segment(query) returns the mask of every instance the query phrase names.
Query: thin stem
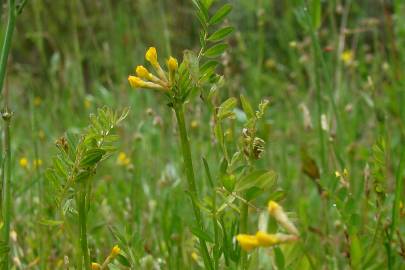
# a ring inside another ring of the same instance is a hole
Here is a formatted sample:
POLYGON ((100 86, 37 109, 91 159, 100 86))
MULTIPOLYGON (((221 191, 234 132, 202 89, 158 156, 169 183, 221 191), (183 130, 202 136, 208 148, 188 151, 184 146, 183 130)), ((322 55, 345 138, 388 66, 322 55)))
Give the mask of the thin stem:
POLYGON ((8 8, 9 8, 8 15, 7 26, 5 35, 1 52, 0 59, 0 93, 2 92, 5 76, 7 64, 8 56, 10 51, 12 38, 15 26, 16 15, 15 8, 15 0, 9 0, 8 3, 9 3, 8 8))
MULTIPOLYGON (((244 202, 241 202, 241 212, 240 227, 239 229, 240 233, 247 233, 248 225, 248 204, 244 202)), ((247 252, 243 250, 242 249, 241 260, 241 269, 247 269, 248 267, 247 252)), ((245 194, 242 198, 246 198, 245 194)))
MULTIPOLYGON (((3 238, 5 246, 9 247, 11 214, 11 190, 10 186, 11 182, 11 170, 10 125, 12 114, 9 110, 9 101, 8 88, 4 93, 4 109, 2 113, 2 117, 4 121, 4 148, 3 179, 2 202, 4 219, 3 238)), ((9 0, 9 8, 6 32, 0 56, 0 93, 2 92, 6 71, 8 57, 10 50, 13 33, 14 32, 16 15, 15 8, 15 0, 9 0)), ((9 269, 9 252, 4 252, 2 269, 7 270, 9 269)))
MULTIPOLYGON (((402 176, 403 164, 405 156, 405 150, 403 149, 402 148, 401 152, 397 170, 396 175, 395 187, 394 200, 392 210, 392 222, 387 236, 388 240, 388 245, 391 246, 393 237, 395 232, 395 228, 397 225, 399 214, 399 207, 401 199, 402 185, 402 176)), ((389 259, 389 262, 393 264, 394 264, 395 260, 395 257, 390 255, 388 259, 389 259)), ((389 265, 392 266, 391 264, 389 265)))
MULTIPOLYGON (((10 130, 11 114, 8 110, 7 104, 6 108, 2 114, 4 122, 4 158, 3 171, 4 175, 3 180, 3 210, 4 218, 3 239, 5 246, 9 246, 10 231, 11 211, 11 191, 10 187, 11 179, 11 161, 10 138, 10 130)), ((3 256, 3 270, 9 270, 9 252, 5 252, 3 256)))
MULTIPOLYGON (((192 198, 192 203, 195 217, 198 225, 202 231, 204 227, 200 210, 194 201, 197 197, 197 191, 193 166, 191 154, 190 145, 188 137, 185 123, 184 112, 183 104, 175 104, 174 109, 176 117, 178 124, 178 128, 180 136, 181 146, 184 164, 188 185, 189 191, 192 198)), ((199 237, 201 251, 206 269, 213 269, 205 240, 199 237)))
MULTIPOLYGON (((39 158, 38 135, 37 128, 36 111, 33 104, 34 94, 32 94, 30 105, 30 116, 32 132, 32 142, 34 153, 34 159, 35 177, 38 184, 39 206, 38 216, 41 218, 44 216, 44 211, 45 199, 43 182, 41 176, 39 158)), ((39 244, 39 257, 40 259, 39 266, 41 270, 46 270, 46 264, 45 242, 46 230, 45 226, 38 226, 38 235, 42 237, 38 240, 39 244)))
POLYGON ((79 217, 80 233, 80 243, 82 255, 85 267, 84 269, 90 269, 91 266, 88 248, 87 237, 87 226, 86 221, 87 223, 86 216, 87 211, 86 206, 86 188, 82 186, 82 189, 77 196, 78 210, 79 217))

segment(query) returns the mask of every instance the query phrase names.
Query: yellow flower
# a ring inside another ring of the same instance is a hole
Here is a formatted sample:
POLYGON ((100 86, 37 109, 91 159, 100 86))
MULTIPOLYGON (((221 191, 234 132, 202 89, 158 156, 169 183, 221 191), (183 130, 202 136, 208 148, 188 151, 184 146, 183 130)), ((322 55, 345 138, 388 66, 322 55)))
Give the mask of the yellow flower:
POLYGON ((238 234, 236 238, 239 243, 239 244, 243 250, 248 251, 250 251, 255 248, 259 246, 259 243, 256 237, 257 236, 244 234, 238 234))
POLYGON ((121 152, 118 154, 117 163, 119 165, 124 166, 128 166, 131 162, 130 158, 127 156, 125 152, 121 152))
POLYGON ((178 63, 177 59, 171 56, 170 56, 168 60, 167 61, 167 65, 168 67, 170 72, 173 72, 177 70, 178 68, 178 63))
POLYGON ((91 268, 93 270, 100 270, 101 269, 101 265, 97 263, 93 262, 92 261, 91 268))
POLYGON ((274 201, 269 201, 268 206, 268 210, 270 215, 271 215, 276 219, 278 223, 290 233, 295 235, 299 235, 298 231, 294 225, 290 220, 287 215, 284 211, 282 207, 274 201))
POLYGON ((167 90, 167 88, 163 87, 164 86, 152 82, 148 82, 144 81, 140 78, 135 76, 131 76, 131 74, 128 78, 129 83, 131 87, 136 88, 146 88, 158 90, 167 90))
POLYGON ((346 50, 342 52, 341 56, 341 60, 347 65, 351 65, 353 63, 354 57, 353 52, 350 50, 346 50))
POLYGON ((270 214, 272 214, 279 210, 281 208, 279 204, 274 201, 269 201, 268 206, 268 210, 270 214))
POLYGON ((141 79, 141 78, 134 76, 129 76, 128 78, 129 84, 130 82, 131 87, 136 88, 140 88, 144 87, 146 82, 141 79))
POLYGON ((113 257, 116 257, 120 252, 121 250, 118 245, 116 245, 112 248, 111 252, 111 256, 113 257))
POLYGON ((138 77, 149 80, 153 79, 152 78, 152 77, 150 73, 144 66, 140 65, 141 66, 137 66, 135 70, 138 77))
POLYGON ((265 232, 259 231, 256 234, 256 238, 260 246, 266 247, 275 245, 279 243, 279 240, 275 234, 269 234, 265 232))
POLYGON ((154 47, 150 47, 147 51, 145 55, 146 60, 150 62, 154 67, 158 65, 157 54, 156 48, 154 47))
POLYGON ((23 168, 27 168, 29 163, 27 158, 24 157, 19 160, 19 165, 23 168))

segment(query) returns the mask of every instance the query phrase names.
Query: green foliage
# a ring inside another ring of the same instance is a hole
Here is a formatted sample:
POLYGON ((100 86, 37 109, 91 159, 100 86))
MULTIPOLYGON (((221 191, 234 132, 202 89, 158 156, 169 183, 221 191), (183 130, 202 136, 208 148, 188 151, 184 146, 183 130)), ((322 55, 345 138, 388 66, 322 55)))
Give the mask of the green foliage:
MULTIPOLYGON (((3 58, 4 83, 3 92, 9 89, 10 129, 10 162, 0 172, 4 178, 10 168, 10 207, 5 202, 5 180, 2 184, 2 198, 0 256, 9 258, 10 269, 78 269, 87 252, 90 261, 102 262, 117 243, 122 252, 107 266, 112 269, 401 269, 405 257, 404 162, 405 98, 402 79, 405 65, 405 1, 329 1, 319 0, 267 1, 168 0, 164 1, 73 1, 17 0, 11 14, 18 15, 8 58, 3 58), (151 91, 129 90, 126 78, 136 64, 143 64, 145 47, 156 46, 163 71, 168 55, 183 58, 176 73, 174 92, 162 97, 151 91), (269 200, 277 201, 299 230, 300 238, 297 242, 243 252, 234 237, 242 232, 254 235, 257 230, 277 233, 277 224, 265 208, 269 200), (183 121, 190 149, 187 161, 192 161, 196 192, 189 191, 177 122, 166 103, 173 108, 182 104, 183 121), (118 130, 115 126, 100 145, 100 136, 107 127, 97 109, 105 106, 116 108, 131 106, 131 112, 118 130), (9 209, 10 233, 6 232, 5 209, 9 209), (197 205, 203 224, 198 223, 192 203, 197 205), (207 254, 201 249, 200 238, 207 245, 207 254), (66 131, 56 148, 53 141, 66 131), (87 237, 83 238, 83 224, 87 226, 87 237), (92 112, 91 125, 84 129, 92 112), (80 243, 87 238, 87 248, 80 243)), ((8 1, 3 1, 0 10, 1 25, 0 36, 5 38, 8 15, 8 1)), ((2 164, 6 164, 5 137, 6 125, 2 125, 2 164)))
MULTIPOLYGON (((66 137, 62 137, 55 143, 59 151, 57 156, 53 158, 53 166, 46 171, 46 176, 48 180, 55 189, 55 194, 59 194, 55 198, 60 206, 64 202, 69 203, 69 201, 81 188, 83 184, 87 186, 96 172, 98 165, 112 155, 116 149, 115 145, 120 137, 112 133, 118 124, 125 119, 130 109, 126 109, 121 112, 116 112, 108 108, 98 109, 97 115, 90 115, 90 124, 83 133, 78 136, 68 133, 66 137)), ((65 211, 71 209, 65 205, 63 208, 65 211)))

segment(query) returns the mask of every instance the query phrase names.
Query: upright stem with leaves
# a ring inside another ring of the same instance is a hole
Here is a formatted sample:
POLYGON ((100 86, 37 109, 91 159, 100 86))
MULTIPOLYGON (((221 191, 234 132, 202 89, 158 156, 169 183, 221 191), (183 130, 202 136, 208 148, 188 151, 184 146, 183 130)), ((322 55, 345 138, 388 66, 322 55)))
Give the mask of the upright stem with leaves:
MULTIPOLYGON (((184 106, 182 103, 174 104, 174 109, 178 125, 178 129, 179 133, 184 165, 190 194, 192 202, 194 214, 199 228, 204 231, 204 226, 203 221, 200 210, 195 201, 198 194, 195 180, 195 176, 192 159, 190 147, 190 143, 188 137, 185 121, 184 112, 184 106)), ((213 269, 213 268, 208 251, 207 245, 204 239, 200 237, 201 252, 204 260, 204 263, 207 269, 213 269)))
POLYGON ((54 158, 54 166, 47 170, 46 176, 56 189, 54 193, 58 195, 56 200, 63 210, 62 216, 67 220, 66 213, 71 208, 69 205, 74 199, 76 203, 77 213, 72 214, 77 220, 78 225, 80 258, 79 257, 76 267, 79 269, 91 269, 91 263, 88 245, 87 226, 87 214, 89 210, 90 202, 90 195, 93 177, 100 162, 110 157, 115 148, 115 143, 119 137, 114 134, 111 134, 113 129, 127 116, 129 110, 125 110, 120 114, 107 108, 98 109, 98 115, 91 115, 91 123, 87 129, 76 143, 75 136, 68 134, 66 139, 64 136, 57 141, 57 146, 59 150, 58 156, 54 158))

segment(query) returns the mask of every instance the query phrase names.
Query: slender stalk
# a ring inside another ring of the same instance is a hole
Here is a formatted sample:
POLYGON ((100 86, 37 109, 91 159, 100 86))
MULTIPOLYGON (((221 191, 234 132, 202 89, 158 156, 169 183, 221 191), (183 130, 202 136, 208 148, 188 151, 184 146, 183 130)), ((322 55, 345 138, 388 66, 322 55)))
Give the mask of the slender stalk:
MULTIPOLYGON (((3 235, 3 239, 5 246, 9 246, 10 232, 11 210, 11 191, 10 187, 11 181, 11 161, 10 138, 10 125, 12 113, 8 109, 7 102, 5 108, 5 109, 2 113, 2 117, 4 121, 4 156, 3 171, 4 175, 3 180, 3 203, 2 201, 3 208, 4 222, 3 235)), ((9 252, 5 252, 3 256, 3 270, 9 270, 9 252)))
MULTIPOLYGON (((405 150, 403 149, 402 148, 399 161, 396 174, 395 188, 394 199, 392 210, 392 220, 390 228, 388 233, 387 234, 388 241, 387 242, 388 247, 389 245, 389 250, 391 249, 392 239, 393 239, 398 220, 399 216, 399 207, 401 199, 402 185, 402 176, 403 164, 405 156, 405 150)), ((395 262, 395 257, 390 254, 388 259, 390 268, 392 268, 392 266, 395 262)))
MULTIPOLYGON (((34 104, 33 105, 34 93, 31 97, 30 108, 30 115, 32 134, 32 142, 34 153, 34 162, 35 176, 38 186, 39 205, 38 214, 40 218, 44 216, 45 206, 44 208, 45 202, 44 184, 41 177, 39 159, 39 155, 38 138, 36 112, 34 104)), ((38 246, 39 252, 39 257, 40 259, 39 266, 41 270, 46 270, 46 264, 45 266, 46 260, 45 245, 46 241, 45 238, 46 234, 46 230, 45 226, 38 226, 38 235, 42 237, 38 240, 39 244, 38 246)))
POLYGON ((85 267, 84 269, 91 269, 90 259, 89 255, 87 237, 87 220, 86 215, 87 211, 86 206, 86 188, 82 186, 82 189, 77 196, 78 210, 79 217, 80 235, 80 243, 82 255, 85 267))
MULTIPOLYGON (((239 229, 240 233, 247 233, 248 231, 248 204, 242 201, 241 204, 241 212, 240 227, 239 229)), ((247 269, 248 267, 247 252, 243 250, 242 249, 241 260, 241 269, 247 269)), ((246 197, 244 194, 243 196, 244 200, 246 197)))
POLYGON ((13 36, 15 25, 16 18, 15 5, 15 0, 8 0, 8 4, 9 2, 8 9, 9 7, 8 14, 7 26, 3 43, 0 58, 0 94, 3 88, 3 87, 6 70, 8 57, 10 51, 12 38, 13 36))
MULTIPOLYGON (((175 104, 174 109, 176 116, 180 138, 182 152, 185 170, 190 194, 192 197, 192 202, 194 214, 198 225, 202 231, 204 227, 200 210, 194 201, 197 197, 197 191, 193 166, 190 145, 188 137, 185 123, 184 110, 183 104, 175 104)), ((205 240, 199 237, 200 247, 202 255, 206 269, 213 269, 207 247, 205 240)))

